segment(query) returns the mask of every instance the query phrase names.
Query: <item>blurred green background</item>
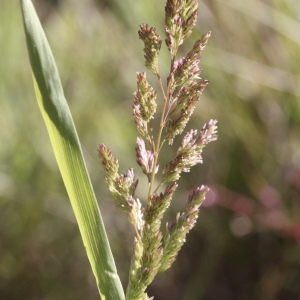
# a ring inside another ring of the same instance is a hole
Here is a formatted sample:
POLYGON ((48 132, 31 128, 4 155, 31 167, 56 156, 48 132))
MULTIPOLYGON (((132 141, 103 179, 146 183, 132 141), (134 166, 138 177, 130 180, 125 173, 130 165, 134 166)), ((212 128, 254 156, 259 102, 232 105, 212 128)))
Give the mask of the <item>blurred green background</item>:
MULTIPOLYGON (((173 219, 177 211, 183 208, 188 192, 202 184, 208 184, 211 188, 203 207, 196 227, 190 234, 176 262, 167 272, 158 276, 147 292, 158 300, 204 300, 261 299, 265 300, 300 299, 300 102, 300 2, 296 0, 201 0, 197 27, 179 53, 184 57, 197 37, 212 29, 212 36, 202 58, 202 76, 210 81, 187 128, 201 128, 203 123, 212 118, 219 120, 219 139, 204 150, 204 164, 184 175, 166 220, 173 219)), ((54 157, 44 124, 36 103, 22 24, 19 1, 2 0, 0 11, 0 293, 0 299, 58 300, 100 299, 65 190, 54 157)), ((134 153, 136 134, 131 111, 137 71, 145 71, 142 47, 137 32, 140 23, 146 23, 157 28, 163 37, 164 1, 159 0, 52 0, 34 1, 56 59, 66 95, 78 132, 122 282, 126 287, 134 233, 124 214, 116 209, 103 180, 104 174, 97 155, 98 144, 104 142, 120 160, 121 172, 132 166, 139 172, 134 153)), ((168 53, 164 47, 160 61, 162 74, 166 76, 169 66, 168 53)), ((170 159, 174 153, 166 148, 165 160, 170 159)), ((155 85, 154 77, 148 73, 149 81, 155 85)))

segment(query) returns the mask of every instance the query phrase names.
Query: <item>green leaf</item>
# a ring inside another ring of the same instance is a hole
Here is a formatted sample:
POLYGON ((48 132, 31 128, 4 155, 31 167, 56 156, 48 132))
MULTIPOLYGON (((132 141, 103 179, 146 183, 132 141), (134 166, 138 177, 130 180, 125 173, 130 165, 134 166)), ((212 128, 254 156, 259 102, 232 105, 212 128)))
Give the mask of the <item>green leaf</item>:
POLYGON ((65 99, 55 61, 43 30, 34 8, 30 0, 21 0, 21 4, 26 38, 37 100, 48 131, 57 162, 75 214, 86 251, 94 274, 96 278, 98 288, 102 299, 109 300, 121 300, 125 299, 124 292, 119 278, 117 274, 116 268, 100 213, 83 157, 80 144, 68 105, 65 99))

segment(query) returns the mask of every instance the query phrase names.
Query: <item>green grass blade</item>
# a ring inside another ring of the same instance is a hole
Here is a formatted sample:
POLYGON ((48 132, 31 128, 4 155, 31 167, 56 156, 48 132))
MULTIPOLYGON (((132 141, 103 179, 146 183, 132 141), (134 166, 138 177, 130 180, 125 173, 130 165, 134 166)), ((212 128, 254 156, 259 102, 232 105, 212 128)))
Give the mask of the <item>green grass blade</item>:
POLYGON ((125 299, 124 292, 116 270, 115 264, 100 213, 86 168, 76 130, 65 98, 56 66, 52 53, 34 8, 30 0, 21 0, 22 11, 27 44, 36 94, 39 106, 48 130, 50 138, 58 165, 70 199, 79 227, 80 231, 97 283, 101 298, 107 300, 121 300, 125 299))

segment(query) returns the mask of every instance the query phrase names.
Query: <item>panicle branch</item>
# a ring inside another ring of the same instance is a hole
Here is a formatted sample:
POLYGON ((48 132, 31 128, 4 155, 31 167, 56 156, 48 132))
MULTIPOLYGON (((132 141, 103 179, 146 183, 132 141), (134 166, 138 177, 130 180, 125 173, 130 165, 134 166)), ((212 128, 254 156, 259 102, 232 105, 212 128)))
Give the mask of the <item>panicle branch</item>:
POLYGON ((134 100, 134 105, 139 106, 142 119, 147 122, 152 118, 156 110, 157 105, 156 103, 157 93, 149 83, 147 82, 145 73, 137 73, 137 90, 134 94, 135 102, 134 100))
POLYGON ((156 30, 155 28, 147 26, 149 25, 147 24, 142 24, 140 25, 140 29, 138 32, 140 39, 142 39, 144 43, 144 48, 145 66, 156 75, 160 74, 159 73, 158 62, 158 58, 162 42, 159 35, 156 30))
POLYGON ((149 131, 149 122, 153 117, 153 116, 156 111, 157 105, 156 103, 157 93, 149 83, 147 82, 145 73, 137 73, 137 89, 134 94, 133 111, 134 121, 136 125, 138 132, 151 143, 151 137, 149 131))
POLYGON ((131 167, 126 174, 118 174, 118 170, 119 166, 118 161, 112 154, 110 150, 103 144, 101 144, 98 151, 102 164, 106 172, 106 176, 105 177, 107 185, 112 195, 115 199, 117 206, 123 211, 127 212, 129 221, 133 224, 137 234, 139 237, 139 231, 141 230, 144 223, 141 204, 139 200, 134 198, 135 191, 139 182, 135 178, 135 174, 133 169, 131 167))
MULTIPOLYGON (((152 151, 146 149, 144 140, 140 137, 137 137, 136 150, 137 163, 141 166, 143 173, 148 176, 148 181, 150 181, 150 176, 153 170, 154 166, 154 155, 152 151)), ((156 166, 155 174, 158 170, 158 166, 156 166)))
POLYGON ((191 34, 192 30, 196 23, 198 14, 198 0, 167 0, 165 8, 165 32, 167 37, 165 41, 168 48, 171 54, 171 59, 174 59, 177 52, 178 48, 189 35, 191 34))
POLYGON ((163 256, 159 272, 163 272, 169 268, 175 260, 178 253, 182 246, 186 240, 186 236, 189 231, 195 226, 197 220, 200 207, 205 198, 205 195, 209 189, 205 186, 202 186, 195 189, 189 197, 185 212, 183 213, 177 213, 176 220, 170 223, 167 223, 167 232, 165 236, 165 242, 163 256))
POLYGON ((211 120, 206 124, 204 125, 199 135, 197 134, 197 130, 192 130, 187 133, 183 139, 181 145, 177 151, 175 158, 163 166, 162 170, 163 178, 162 182, 173 182, 179 179, 181 172, 189 172, 190 168, 202 162, 202 152, 204 147, 210 142, 216 140, 217 136, 216 137, 217 125, 216 127, 217 120, 211 120))
POLYGON ((171 89, 172 91, 175 87, 182 86, 186 83, 188 87, 190 84, 194 84, 200 79, 200 75, 201 69, 200 71, 199 65, 203 49, 204 49, 207 43, 210 36, 211 36, 211 32, 208 32, 200 39, 195 43, 191 51, 187 55, 187 56, 178 60, 174 61, 173 71, 171 75, 173 80, 171 80, 171 89))

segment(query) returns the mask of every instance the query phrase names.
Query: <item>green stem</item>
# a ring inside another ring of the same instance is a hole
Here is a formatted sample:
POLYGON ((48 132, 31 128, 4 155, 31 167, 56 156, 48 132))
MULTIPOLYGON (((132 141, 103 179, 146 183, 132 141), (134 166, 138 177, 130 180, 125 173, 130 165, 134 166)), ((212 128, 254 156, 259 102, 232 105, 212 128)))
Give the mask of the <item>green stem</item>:
MULTIPOLYGON (((169 101, 171 95, 170 94, 170 81, 168 81, 167 86, 167 92, 165 93, 163 85, 161 78, 159 74, 157 74, 157 75, 163 96, 164 100, 163 108, 161 116, 160 122, 157 139, 157 140, 154 146, 153 144, 154 158, 154 166, 152 171, 149 185, 148 198, 148 204, 150 201, 151 195, 155 177, 155 175, 157 164, 159 153, 165 141, 164 139, 161 143, 161 140, 162 132, 169 113, 171 108, 169 105, 167 110, 167 105, 169 101)), ((170 75, 173 71, 173 68, 176 54, 177 50, 171 60, 170 73, 170 75)), ((154 192, 156 192, 162 184, 162 182, 160 182, 160 183, 157 187, 154 192)))
POLYGON ((155 175, 157 164, 159 153, 162 145, 161 144, 161 139, 162 133, 165 123, 165 118, 166 110, 168 99, 168 95, 165 94, 162 81, 160 75, 158 74, 157 76, 160 84, 163 95, 164 101, 160 122, 157 138, 156 142, 154 146, 154 165, 151 175, 150 184, 149 182, 148 201, 149 204, 152 192, 152 188, 154 183, 155 175))

